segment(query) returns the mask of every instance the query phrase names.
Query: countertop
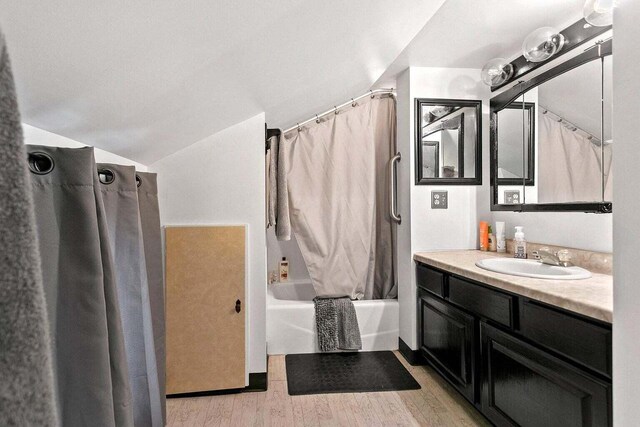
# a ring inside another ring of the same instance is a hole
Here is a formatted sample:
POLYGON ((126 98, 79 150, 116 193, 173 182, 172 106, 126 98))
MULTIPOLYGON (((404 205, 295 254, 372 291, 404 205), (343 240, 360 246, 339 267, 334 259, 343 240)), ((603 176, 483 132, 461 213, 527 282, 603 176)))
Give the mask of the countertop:
POLYGON ((555 306, 612 324, 613 304, 613 281, 611 275, 592 273, 592 278, 580 280, 562 280, 538 279, 497 273, 479 268, 474 264, 479 260, 492 257, 511 257, 513 254, 498 254, 494 252, 484 252, 477 250, 461 250, 441 252, 423 252, 414 254, 414 260, 482 283, 555 306))

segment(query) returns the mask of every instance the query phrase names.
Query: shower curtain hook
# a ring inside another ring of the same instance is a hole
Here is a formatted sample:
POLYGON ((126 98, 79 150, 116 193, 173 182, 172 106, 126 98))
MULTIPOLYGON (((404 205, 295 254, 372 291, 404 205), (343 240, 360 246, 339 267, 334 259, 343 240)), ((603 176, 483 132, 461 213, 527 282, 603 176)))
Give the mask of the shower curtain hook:
POLYGON ((375 96, 372 90, 370 90, 371 95, 371 99, 373 99, 375 96))
POLYGON ((299 123, 297 123, 297 129, 299 133, 301 129, 299 123))
POLYGON ((316 123, 319 124, 320 122, 318 115, 317 114, 315 115, 316 119, 316 123))
POLYGON ((356 106, 356 103, 352 97, 351 99, 352 101, 351 106, 354 107, 356 106))
POLYGON ((336 114, 338 114, 337 106, 334 106, 334 114, 338 115, 336 114))

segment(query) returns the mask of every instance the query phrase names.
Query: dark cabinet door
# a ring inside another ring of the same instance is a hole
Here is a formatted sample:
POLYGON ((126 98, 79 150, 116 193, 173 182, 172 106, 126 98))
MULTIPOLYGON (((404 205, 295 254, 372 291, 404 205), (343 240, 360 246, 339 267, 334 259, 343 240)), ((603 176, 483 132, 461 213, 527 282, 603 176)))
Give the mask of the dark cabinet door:
POLYGON ((481 401, 483 413, 498 426, 586 426, 608 426, 611 422, 610 406, 611 390, 609 385, 561 360, 481 321, 480 327, 482 360, 482 386, 481 401))
POLYGON ((433 366, 444 376, 471 402, 475 402, 475 345, 475 321, 474 317, 437 298, 433 297, 423 290, 420 294, 420 309, 421 331, 420 343, 422 353, 433 366))

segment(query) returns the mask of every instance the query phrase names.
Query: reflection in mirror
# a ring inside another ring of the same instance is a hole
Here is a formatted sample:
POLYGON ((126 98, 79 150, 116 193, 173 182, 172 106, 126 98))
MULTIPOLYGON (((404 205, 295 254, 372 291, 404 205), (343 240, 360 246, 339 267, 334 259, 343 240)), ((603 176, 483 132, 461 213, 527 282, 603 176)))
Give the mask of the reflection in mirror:
POLYGON ((446 184, 462 183, 471 184, 481 184, 481 177, 479 161, 479 149, 480 137, 478 132, 480 117, 480 101, 435 100, 417 99, 416 104, 417 129, 416 138, 416 184, 423 184, 431 183, 446 184))
POLYGON ((435 178, 439 177, 439 147, 440 145, 438 141, 422 141, 422 166, 423 170, 421 175, 426 178, 435 178))
MULTIPOLYGON (((423 142, 437 146, 435 152, 442 156, 442 166, 433 177, 455 178, 458 177, 464 177, 465 168, 464 167, 464 117, 465 115, 463 111, 453 117, 440 120, 436 119, 423 127, 423 142)), ((431 160, 423 157, 423 166, 431 160)), ((452 111, 449 113, 457 113, 457 111, 452 111)), ((439 158, 437 164, 440 164, 439 158)))
MULTIPOLYGON (((528 130, 534 128, 527 123, 529 117, 528 113, 535 110, 535 104, 531 102, 526 102, 525 97, 522 95, 497 113, 496 124, 496 132, 498 136, 497 157, 498 166, 497 170, 498 176, 498 200, 499 204, 516 205, 523 203, 526 196, 523 178, 523 170, 528 171, 533 169, 526 161, 534 157, 528 155, 529 151, 528 138, 530 136, 528 130), (531 106, 530 110, 526 109, 527 105, 531 106)), ((535 147, 535 141, 531 141, 531 145, 535 147)), ((534 182, 534 177, 531 177, 530 183, 534 182)))
POLYGON ((534 102, 514 101, 502 110, 498 112, 497 117, 499 131, 498 136, 499 141, 497 158, 498 162, 498 184, 509 185, 522 185, 524 176, 526 185, 533 185, 535 180, 534 174, 535 154, 535 118, 536 110, 534 102))
POLYGON ((544 83, 537 87, 538 119, 539 129, 538 133, 539 175, 537 190, 537 203, 596 202, 611 200, 611 180, 609 179, 611 167, 611 80, 604 78, 604 93, 609 102, 605 103, 603 111, 601 103, 603 70, 605 76, 611 74, 611 56, 607 56, 603 63, 599 60, 588 62, 544 83), (603 170, 605 175, 603 192, 603 170), (604 145, 600 142, 604 136, 604 145))

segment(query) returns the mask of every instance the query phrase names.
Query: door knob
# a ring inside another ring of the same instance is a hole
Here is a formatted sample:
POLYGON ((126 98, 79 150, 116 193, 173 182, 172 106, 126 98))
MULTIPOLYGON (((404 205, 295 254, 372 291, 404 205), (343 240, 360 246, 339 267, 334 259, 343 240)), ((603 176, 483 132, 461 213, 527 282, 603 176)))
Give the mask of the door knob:
POLYGON ((238 299, 235 304, 235 309, 236 313, 240 313, 241 309, 241 301, 238 299))

